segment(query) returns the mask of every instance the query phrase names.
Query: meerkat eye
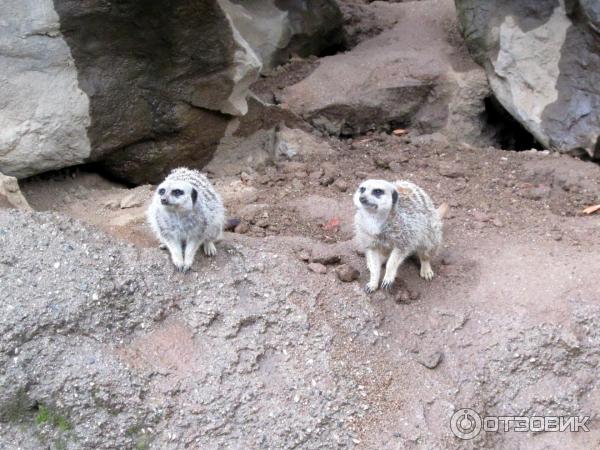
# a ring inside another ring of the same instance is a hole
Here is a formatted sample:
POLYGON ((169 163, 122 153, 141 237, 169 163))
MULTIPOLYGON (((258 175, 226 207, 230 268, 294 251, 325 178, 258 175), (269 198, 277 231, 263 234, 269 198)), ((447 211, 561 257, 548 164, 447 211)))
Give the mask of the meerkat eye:
POLYGON ((379 197, 384 194, 384 191, 381 189, 374 189, 372 192, 373 195, 377 197, 379 197))
POLYGON ((165 191, 165 190, 166 189, 162 188, 158 190, 158 194, 160 195, 164 195, 165 191))
POLYGON ((181 190, 179 189, 175 189, 171 192, 173 196, 178 197, 184 194, 185 193, 181 190))
POLYGON ((364 193, 365 191, 365 187, 360 187, 359 189, 360 193, 364 193))

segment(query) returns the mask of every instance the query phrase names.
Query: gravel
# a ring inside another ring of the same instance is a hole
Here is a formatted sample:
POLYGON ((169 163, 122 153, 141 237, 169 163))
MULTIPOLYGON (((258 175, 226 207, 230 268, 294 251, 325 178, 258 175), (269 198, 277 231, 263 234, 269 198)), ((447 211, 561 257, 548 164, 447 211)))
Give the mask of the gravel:
MULTIPOLYGON (((0 283, 3 308, 0 326, 0 448, 42 448, 91 449, 136 448, 293 448, 324 449, 353 447, 356 435, 351 426, 354 416, 365 413, 360 408, 352 377, 340 377, 330 355, 334 351, 331 328, 310 324, 307 314, 297 303, 311 301, 311 280, 300 290, 294 286, 294 276, 304 264, 291 257, 282 265, 283 257, 266 250, 257 251, 235 242, 222 243, 216 260, 201 259, 194 274, 175 274, 164 253, 156 249, 140 249, 119 242, 93 228, 55 214, 0 210, 0 283)), ((369 326, 363 319, 356 329, 369 326)))

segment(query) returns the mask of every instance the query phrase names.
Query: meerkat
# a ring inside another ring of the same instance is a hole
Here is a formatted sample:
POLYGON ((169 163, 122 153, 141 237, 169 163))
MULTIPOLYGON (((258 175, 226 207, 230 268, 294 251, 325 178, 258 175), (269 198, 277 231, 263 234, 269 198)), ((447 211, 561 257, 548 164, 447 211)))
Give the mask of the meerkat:
POLYGON ((202 244, 204 253, 208 256, 214 256, 217 252, 215 242, 222 238, 225 215, 225 210, 221 199, 208 179, 198 171, 185 168, 178 168, 173 170, 157 188, 147 212, 147 219, 158 240, 169 250, 172 261, 178 271, 186 272, 192 266, 196 252, 202 244))
POLYGON ((399 266, 409 255, 416 254, 420 261, 420 276, 429 281, 435 276, 431 266, 431 262, 442 242, 442 219, 448 207, 444 203, 439 209, 435 209, 433 202, 425 191, 409 181, 397 181, 393 183, 383 180, 369 179, 360 184, 353 197, 353 201, 357 209, 354 222, 355 230, 355 239, 360 249, 365 252, 370 278, 365 288, 368 294, 379 289, 381 266, 388 257, 381 287, 388 290, 393 286, 399 266))

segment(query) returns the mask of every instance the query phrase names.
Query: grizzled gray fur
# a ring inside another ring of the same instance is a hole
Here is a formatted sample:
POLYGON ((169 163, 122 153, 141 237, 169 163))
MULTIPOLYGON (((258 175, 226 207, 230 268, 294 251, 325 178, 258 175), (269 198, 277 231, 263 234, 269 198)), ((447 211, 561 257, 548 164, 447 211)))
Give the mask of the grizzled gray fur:
POLYGON ((357 210, 355 216, 355 238, 358 246, 365 252, 371 279, 365 288, 369 293, 378 290, 382 263, 387 260, 382 287, 388 289, 393 285, 398 268, 405 258, 416 253, 421 263, 420 276, 429 281, 434 275, 430 262, 442 243, 442 218, 448 208, 445 204, 436 210, 431 199, 423 189, 408 181, 397 181, 393 183, 383 180, 371 180, 362 182, 353 197, 357 210))
POLYGON ((225 214, 224 206, 221 199, 207 178, 198 171, 185 168, 179 168, 172 171, 158 187, 147 212, 147 218, 155 234, 161 243, 167 247, 171 255, 172 260, 177 269, 184 272, 190 269, 199 246, 202 245, 204 253, 208 256, 216 255, 215 241, 219 240, 222 236, 225 214))

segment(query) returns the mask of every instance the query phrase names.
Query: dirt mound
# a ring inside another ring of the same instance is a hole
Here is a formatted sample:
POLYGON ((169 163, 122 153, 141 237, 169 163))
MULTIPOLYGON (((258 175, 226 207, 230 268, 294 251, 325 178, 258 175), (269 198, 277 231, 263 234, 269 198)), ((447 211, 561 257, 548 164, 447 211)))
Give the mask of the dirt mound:
MULTIPOLYGON (((442 130, 449 136, 459 141, 472 143, 485 141, 484 99, 490 93, 484 71, 472 61, 459 35, 454 4, 448 0, 428 0, 426 1, 390 4, 382 2, 374 3, 367 8, 380 24, 389 24, 389 28, 377 35, 363 41, 348 52, 321 58, 319 66, 305 79, 284 89, 281 95, 282 106, 305 118, 318 129, 331 135, 356 136, 371 130, 390 130, 396 127, 408 127, 417 128, 426 133, 442 130)), ((366 7, 354 4, 362 11, 366 7)))
MULTIPOLYGON (((440 133, 422 134, 419 117, 408 114, 416 125, 398 133, 369 132, 346 139, 329 137, 280 107, 273 109, 250 100, 250 111, 221 145, 208 174, 238 226, 217 245, 218 254, 213 260, 199 255, 189 274, 176 272, 150 232, 143 214, 155 187, 146 184, 132 189, 83 170, 66 170, 21 181, 22 193, 36 212, 11 211, 0 203, 0 448, 113 449, 248 449, 333 449, 493 449, 508 448, 589 450, 600 446, 599 416, 600 314, 600 216, 581 214, 584 207, 600 202, 600 166, 547 151, 506 152, 481 143, 456 145, 440 133), (363 289, 368 277, 365 261, 352 246, 353 191, 365 178, 407 179, 426 189, 436 204, 448 203, 443 251, 433 263, 436 276, 430 283, 420 278, 414 260, 402 264, 394 288, 368 296, 363 289), (589 433, 482 432, 472 440, 460 440, 451 430, 451 418, 469 407, 482 416, 588 416, 589 433), (269 123, 263 134, 258 123, 269 123)), ((395 56, 427 57, 418 36, 437 35, 437 53, 460 64, 463 53, 448 54, 460 44, 446 40, 457 30, 437 21, 432 5, 445 5, 444 16, 452 16, 449 2, 429 0, 396 5, 356 0, 342 3, 348 29, 357 46, 348 54, 308 60, 295 59, 252 86, 262 100, 278 103, 293 85, 308 85, 318 74, 331 73, 338 89, 340 68, 326 65, 364 51, 365 59, 377 50, 369 45, 393 36, 398 46, 397 20, 417 30, 408 50, 389 44, 395 56), (428 18, 429 29, 419 30, 416 16, 428 18), (348 21, 354 11, 362 15, 355 24, 348 21), (379 30, 397 31, 372 37, 379 30)), ((313 99, 325 101, 332 92, 321 85, 309 92, 313 99)))
POLYGON ((151 194, 149 186, 129 190, 84 171, 23 182, 23 191, 34 208, 53 208, 65 215, 0 211, 0 237, 3 250, 0 268, 6 314, 0 323, 2 410, 3 443, 37 449, 43 441, 68 448, 190 447, 361 448, 426 448, 503 448, 529 441, 532 448, 592 448, 600 439, 595 412, 600 406, 596 373, 599 361, 597 322, 600 302, 596 282, 600 236, 597 216, 580 216, 581 208, 599 198, 600 170, 596 165, 545 152, 512 153, 493 149, 455 148, 437 136, 371 134, 356 140, 327 140, 335 155, 318 154, 309 160, 268 165, 258 171, 212 179, 225 198, 230 217, 240 217, 239 233, 227 233, 215 260, 199 259, 188 276, 174 273, 166 253, 159 251, 143 220, 144 202, 151 194), (352 190, 365 177, 413 180, 428 190, 436 203, 449 202, 444 251, 433 264, 438 276, 430 283, 421 280, 412 260, 400 267, 396 289, 369 297, 361 290, 368 277, 364 261, 351 244, 352 190), (590 433, 483 433, 473 441, 460 441, 450 432, 449 419, 456 410, 468 407, 486 415, 591 415, 590 433), (355 269, 361 273, 342 282, 338 273, 355 269), (95 226, 84 225, 63 215, 75 216, 95 226))
POLYGON ((327 290, 351 302, 338 309, 353 318, 347 322, 314 320, 325 288, 319 275, 307 274, 301 287, 295 283, 295 274, 305 271, 304 266, 277 241, 266 241, 259 251, 246 240, 228 239, 215 260, 200 259, 194 273, 184 277, 173 272, 161 251, 134 248, 73 220, 51 214, 30 214, 1 210, 0 215, 0 237, 3 249, 0 266, 5 312, 0 322, 1 340, 0 400, 3 428, 0 446, 38 449, 44 442, 59 448, 168 448, 179 446, 209 448, 228 446, 283 448, 300 445, 304 448, 331 448, 339 445, 350 446, 358 437, 356 422, 365 415, 364 402, 353 378, 335 355, 364 344, 347 344, 351 332, 372 338, 376 312, 363 309, 360 289, 350 297, 332 282, 327 290))

